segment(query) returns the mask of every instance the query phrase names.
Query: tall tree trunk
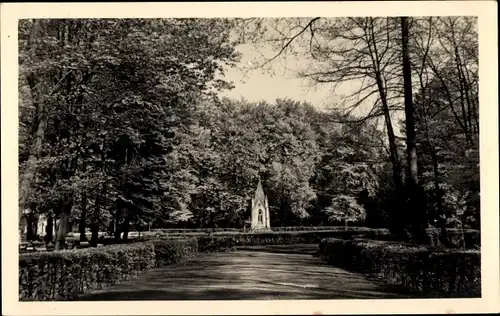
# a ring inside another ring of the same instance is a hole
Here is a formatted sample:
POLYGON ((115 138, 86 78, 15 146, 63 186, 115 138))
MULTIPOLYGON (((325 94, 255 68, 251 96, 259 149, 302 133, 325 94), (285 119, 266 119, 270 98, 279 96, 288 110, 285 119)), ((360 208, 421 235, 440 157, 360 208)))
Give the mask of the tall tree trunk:
POLYGON ((410 59, 408 48, 409 34, 409 26, 407 17, 401 17, 402 33, 403 72, 404 86, 404 94, 405 114, 407 155, 408 171, 408 180, 413 184, 418 184, 418 170, 417 163, 416 140, 414 112, 412 93, 412 85, 410 59))
POLYGON ((82 210, 80 218, 79 226, 80 240, 82 242, 87 241, 86 232, 86 222, 87 204, 87 200, 85 196, 82 201, 82 210))
POLYGON ((123 225, 123 241, 127 242, 128 240, 128 234, 130 230, 130 223, 129 210, 126 210, 126 214, 125 219, 123 225))
POLYGON ((55 250, 60 250, 65 249, 66 245, 66 240, 67 228, 73 201, 72 197, 68 197, 62 206, 59 223, 57 231, 55 250))
POLYGON ((107 232, 110 234, 113 234, 114 236, 115 228, 115 221, 113 220, 111 220, 107 228, 107 232))
POLYGON ((410 220, 411 233, 413 238, 420 241, 425 238, 425 217, 425 207, 422 202, 423 200, 422 191, 418 186, 418 164, 416 146, 416 138, 413 99, 412 94, 412 78, 410 59, 408 47, 409 43, 409 21, 407 17, 401 17, 402 39, 402 53, 403 69, 404 91, 405 114, 406 132, 407 158, 407 185, 406 185, 408 208, 411 213, 407 218, 410 220))
POLYGON ((462 64, 459 52, 459 48, 456 41, 455 34, 455 24, 450 17, 450 26, 451 38, 453 46, 454 57, 455 65, 458 77, 459 88, 461 111, 462 109, 462 116, 463 122, 465 129, 465 133, 469 136, 466 138, 473 142, 473 136, 471 132, 473 128, 472 123, 470 119, 470 104, 466 90, 466 84, 464 76, 462 70, 462 64), (467 104, 468 109, 464 108, 467 104))
POLYGON ((75 223, 73 220, 68 220, 68 224, 67 226, 66 233, 70 233, 73 232, 73 228, 75 223))
POLYGON ((33 224, 33 234, 34 240, 38 240, 39 236, 38 227, 39 220, 39 216, 37 215, 33 217, 32 226, 33 224))
POLYGON ((115 241, 119 241, 121 238, 120 239, 121 231, 120 223, 121 213, 121 209, 119 205, 117 205, 117 208, 115 212, 114 225, 115 225, 114 234, 115 241))
POLYGON ((98 242, 98 238, 99 226, 97 223, 94 222, 90 224, 91 233, 91 237, 90 244, 92 247, 97 247, 98 242))
POLYGON ((57 232, 55 248, 55 250, 61 250, 65 248, 66 244, 65 245, 66 237, 66 231, 69 217, 68 213, 63 211, 60 216, 57 232))
POLYGON ((447 233, 446 228, 446 214, 444 213, 443 202, 443 194, 439 184, 440 184, 440 179, 439 164, 435 147, 433 144, 429 134, 429 129, 426 115, 427 114, 423 113, 423 120, 425 131, 426 139, 429 151, 431 155, 431 159, 432 163, 433 171, 434 195, 437 208, 438 219, 438 223, 440 230, 440 237, 442 245, 448 245, 447 233))
MULTIPOLYGON (((35 137, 29 151, 29 155, 20 178, 19 197, 19 223, 21 224, 19 228, 21 232, 25 230, 22 226, 22 217, 27 205, 27 201, 36 173, 36 164, 41 152, 42 144, 45 135, 46 119, 46 107, 39 99, 39 92, 37 92, 37 87, 38 79, 34 73, 30 73, 27 78, 35 109, 35 113, 36 121, 34 122, 33 129, 35 137)), ((37 47, 36 40, 40 27, 40 20, 35 19, 28 38, 28 48, 31 60, 35 60, 37 47)))
POLYGON ((472 140, 471 134, 470 131, 470 121, 468 118, 467 112, 468 112, 465 107, 466 105, 465 93, 464 90, 465 90, 464 83, 462 79, 462 76, 458 54, 458 49, 459 48, 455 47, 455 52, 456 56, 455 58, 456 68, 458 76, 459 85, 460 103, 462 115, 462 118, 465 129, 465 132, 468 136, 469 134, 468 139, 472 140))
POLYGON ((27 241, 31 241, 35 240, 34 221, 34 217, 32 213, 30 212, 25 216, 26 228, 26 239, 27 241))
POLYGON ((212 232, 215 233, 215 216, 214 211, 211 211, 210 214, 211 224, 212 228, 212 232))
MULTIPOLYGON (((415 115, 420 118, 424 128, 424 134, 426 138, 426 143, 431 156, 433 171, 434 197, 437 209, 438 223, 440 230, 440 239, 442 244, 446 246, 448 245, 446 226, 446 219, 443 207, 443 196, 440 184, 439 162, 438 162, 436 149, 431 138, 430 133, 427 114, 427 106, 430 106, 430 101, 426 102, 426 94, 428 83, 424 83, 424 67, 428 64, 427 60, 429 51, 432 31, 432 26, 429 30, 429 34, 426 48, 423 54, 420 70, 418 74, 420 86, 420 90, 423 96, 420 113, 417 112, 418 108, 415 108, 415 115)), ((432 97, 429 93, 429 99, 432 100, 432 97)), ((429 23, 433 19, 429 18, 429 23)))
POLYGON ((400 236, 404 236, 404 227, 402 223, 404 217, 402 213, 401 196, 403 189, 402 173, 396 141, 396 139, 393 127, 386 95, 386 91, 383 82, 382 75, 379 70, 376 73, 376 79, 380 97, 381 97, 382 109, 384 115, 389 145, 390 160, 392 166, 394 187, 395 191, 392 198, 393 204, 390 208, 390 223, 389 225, 391 233, 400 236))
POLYGON ((54 229, 53 234, 55 237, 54 241, 56 240, 57 236, 58 229, 59 227, 60 219, 57 215, 57 217, 54 217, 54 229))
POLYGON ((470 71, 464 65, 463 70, 463 76, 466 83, 466 92, 467 100, 470 105, 470 110, 472 118, 473 125, 474 127, 473 131, 475 134, 476 139, 479 133, 479 119, 478 115, 479 115, 477 107, 477 102, 478 98, 477 91, 472 91, 473 82, 471 78, 470 77, 470 71))
POLYGON ((47 216, 46 234, 45 239, 46 244, 52 243, 53 242, 54 228, 54 220, 52 215, 49 211, 49 213, 47 216))

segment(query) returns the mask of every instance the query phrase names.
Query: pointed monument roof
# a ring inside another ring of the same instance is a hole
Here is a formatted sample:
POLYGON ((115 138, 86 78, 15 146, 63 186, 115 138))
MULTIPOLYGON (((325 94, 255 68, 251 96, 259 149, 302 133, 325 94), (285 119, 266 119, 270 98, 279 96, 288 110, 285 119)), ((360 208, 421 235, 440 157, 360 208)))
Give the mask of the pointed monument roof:
POLYGON ((255 192, 254 202, 261 201, 264 205, 265 201, 265 196, 262 185, 260 178, 259 180, 256 191, 255 192))

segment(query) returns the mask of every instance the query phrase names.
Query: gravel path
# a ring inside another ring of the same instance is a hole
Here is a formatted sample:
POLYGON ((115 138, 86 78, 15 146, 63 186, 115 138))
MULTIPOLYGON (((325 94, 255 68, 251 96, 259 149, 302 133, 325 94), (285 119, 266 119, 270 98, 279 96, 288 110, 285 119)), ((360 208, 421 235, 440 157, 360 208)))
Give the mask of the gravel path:
POLYGON ((289 246, 265 246, 240 248, 235 252, 225 253, 205 254, 195 259, 150 271, 133 280, 123 282, 102 290, 82 296, 78 300, 92 301, 101 300, 184 300, 285 299, 371 299, 406 298, 404 291, 367 278, 362 275, 331 266, 312 255, 317 250, 317 245, 293 245, 289 246))

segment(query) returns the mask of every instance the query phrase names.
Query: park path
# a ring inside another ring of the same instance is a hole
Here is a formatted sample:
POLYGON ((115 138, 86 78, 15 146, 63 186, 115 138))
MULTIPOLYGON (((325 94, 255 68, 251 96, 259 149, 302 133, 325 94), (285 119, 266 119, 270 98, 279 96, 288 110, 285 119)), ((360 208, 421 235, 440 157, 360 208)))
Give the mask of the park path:
POLYGON ((328 265, 320 259, 312 255, 317 249, 318 245, 292 245, 288 246, 267 246, 238 248, 237 252, 205 254, 188 261, 160 268, 147 272, 135 279, 116 284, 108 288, 81 296, 78 300, 92 301, 101 300, 227 300, 242 299, 246 300, 259 299, 359 299, 400 298, 407 297, 401 289, 390 287, 377 281, 371 280, 362 275, 328 265))

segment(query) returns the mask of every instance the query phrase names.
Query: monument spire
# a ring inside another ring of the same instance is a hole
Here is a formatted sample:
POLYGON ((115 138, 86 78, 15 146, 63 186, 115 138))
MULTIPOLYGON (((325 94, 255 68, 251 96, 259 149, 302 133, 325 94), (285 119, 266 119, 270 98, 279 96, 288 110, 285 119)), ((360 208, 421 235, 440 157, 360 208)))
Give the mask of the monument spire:
POLYGON ((255 190, 255 195, 254 200, 257 201, 261 201, 263 204, 265 201, 265 196, 262 185, 260 178, 259 179, 259 180, 256 191, 255 190))

